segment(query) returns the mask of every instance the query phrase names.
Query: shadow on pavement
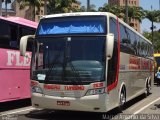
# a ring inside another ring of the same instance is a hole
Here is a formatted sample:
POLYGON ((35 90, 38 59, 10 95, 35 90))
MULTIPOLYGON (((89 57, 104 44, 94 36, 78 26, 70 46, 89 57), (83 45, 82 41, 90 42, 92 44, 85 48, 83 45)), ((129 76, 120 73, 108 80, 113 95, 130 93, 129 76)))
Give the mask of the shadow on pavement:
POLYGON ((29 112, 31 113, 26 114, 26 117, 34 119, 52 120, 110 120, 106 118, 109 116, 113 116, 119 113, 117 110, 118 109, 114 109, 106 113, 101 113, 85 112, 80 112, 76 111, 78 112, 72 111, 59 111, 47 110, 43 109, 45 110, 36 110, 29 112))
POLYGON ((0 112, 2 112, 15 109, 24 107, 29 106, 31 106, 31 100, 29 99, 24 99, 22 100, 15 100, 10 102, 6 102, 0 103, 0 112))

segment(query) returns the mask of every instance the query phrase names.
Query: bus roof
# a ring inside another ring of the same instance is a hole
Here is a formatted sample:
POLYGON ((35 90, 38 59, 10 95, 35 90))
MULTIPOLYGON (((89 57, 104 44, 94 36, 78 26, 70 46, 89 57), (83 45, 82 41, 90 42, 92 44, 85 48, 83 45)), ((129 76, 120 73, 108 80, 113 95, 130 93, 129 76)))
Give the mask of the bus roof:
POLYGON ((106 12, 76 12, 74 13, 65 13, 53 14, 44 16, 40 19, 50 18, 57 17, 61 17, 74 16, 80 16, 80 15, 84 16, 87 15, 85 16, 99 15, 107 15, 112 13, 106 12))
POLYGON ((35 22, 19 17, 6 17, 8 18, 0 16, 0 19, 3 20, 7 21, 18 24, 31 27, 33 28, 37 28, 38 24, 39 23, 35 22))

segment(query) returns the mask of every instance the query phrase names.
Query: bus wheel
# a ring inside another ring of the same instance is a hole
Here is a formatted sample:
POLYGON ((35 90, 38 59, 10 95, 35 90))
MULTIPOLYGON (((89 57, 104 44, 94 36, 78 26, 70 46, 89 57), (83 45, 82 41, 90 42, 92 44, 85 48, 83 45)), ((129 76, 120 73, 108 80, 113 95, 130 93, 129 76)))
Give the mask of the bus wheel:
POLYGON ((124 106, 126 102, 126 93, 124 89, 124 86, 120 94, 119 107, 120 112, 122 112, 124 110, 124 106))

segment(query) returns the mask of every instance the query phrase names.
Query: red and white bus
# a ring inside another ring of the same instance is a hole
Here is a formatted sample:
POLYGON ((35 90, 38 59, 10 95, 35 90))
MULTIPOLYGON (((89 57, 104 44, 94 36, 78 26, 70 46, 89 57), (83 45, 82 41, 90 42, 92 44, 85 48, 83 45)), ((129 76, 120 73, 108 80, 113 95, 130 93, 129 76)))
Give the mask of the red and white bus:
POLYGON ((85 12, 83 13, 70 13, 51 15, 45 16, 41 19, 35 36, 25 36, 21 38, 21 47, 20 45, 21 55, 25 55, 25 46, 27 43, 27 39, 32 38, 34 43, 34 47, 32 52, 31 71, 32 104, 34 107, 58 110, 90 111, 93 112, 106 112, 116 107, 123 108, 123 105, 128 101, 143 93, 147 94, 150 92, 153 73, 152 67, 153 65, 153 48, 152 43, 136 31, 114 15, 107 12, 85 12))
MULTIPOLYGON (((29 76, 30 70, 30 58, 20 56, 19 48, 20 38, 25 35, 34 34, 36 30, 38 23, 27 20, 22 18, 16 17, 7 17, 9 18, 0 17, 0 102, 3 102, 15 100, 27 98, 31 98, 30 91, 30 74, 29 76)), ((29 52, 25 53, 29 56, 31 56, 31 52, 29 52)), ((27 50, 31 50, 31 44, 27 47, 30 48, 27 50)))

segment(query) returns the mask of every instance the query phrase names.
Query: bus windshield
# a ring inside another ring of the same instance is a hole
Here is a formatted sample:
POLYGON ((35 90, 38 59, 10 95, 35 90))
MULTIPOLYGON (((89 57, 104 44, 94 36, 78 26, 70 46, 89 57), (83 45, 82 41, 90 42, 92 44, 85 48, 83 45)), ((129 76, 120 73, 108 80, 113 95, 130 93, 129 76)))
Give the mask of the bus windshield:
POLYGON ((79 16, 72 16, 67 17, 67 16, 65 17, 58 17, 47 19, 42 19, 40 23, 37 31, 37 35, 46 36, 44 35, 49 35, 66 34, 68 35, 71 34, 104 34, 106 33, 106 17, 104 16, 79 16))
POLYGON ((79 37, 73 36, 75 37, 55 37, 37 38, 36 41, 37 46, 37 50, 33 56, 34 61, 32 67, 32 78, 39 81, 40 82, 59 83, 64 84, 68 83, 70 84, 72 83, 70 82, 79 84, 81 82, 86 83, 90 83, 104 80, 105 66, 105 41, 106 37, 104 36, 97 36, 91 37, 87 36, 79 37))

